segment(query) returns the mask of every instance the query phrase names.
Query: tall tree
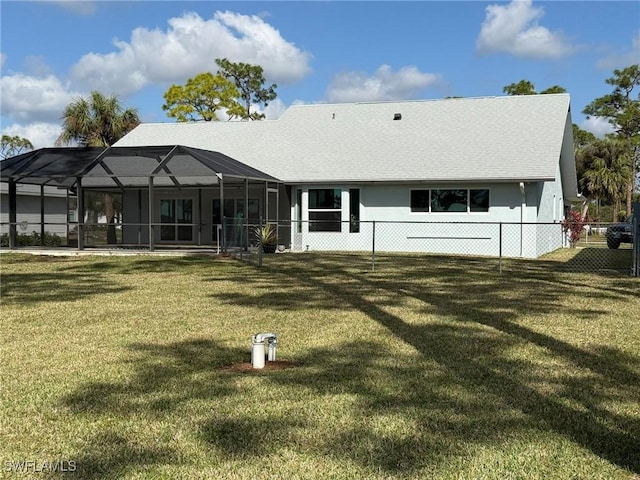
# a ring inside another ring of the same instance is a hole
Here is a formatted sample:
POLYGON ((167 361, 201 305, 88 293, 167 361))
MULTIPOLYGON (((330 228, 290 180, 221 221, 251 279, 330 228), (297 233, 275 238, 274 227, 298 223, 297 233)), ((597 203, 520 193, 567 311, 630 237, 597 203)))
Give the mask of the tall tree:
POLYGON ((242 115, 244 108, 235 100, 239 95, 239 91, 233 83, 220 74, 214 75, 210 73, 201 73, 187 80, 184 86, 173 84, 164 94, 165 103, 162 107, 169 117, 174 117, 180 122, 203 120, 206 121, 219 120, 216 114, 217 110, 226 110, 230 116, 242 115))
POLYGON ((613 139, 596 139, 578 152, 578 162, 582 167, 580 182, 583 191, 588 197, 596 199, 596 208, 602 199, 613 203, 612 221, 617 221, 621 203, 625 196, 625 187, 629 172, 629 166, 626 156, 626 150, 623 142, 613 139))
POLYGON ((518 95, 532 95, 536 94, 535 87, 533 83, 527 80, 523 79, 516 83, 513 83, 503 87, 503 93, 513 96, 518 95))
POLYGON ((27 139, 23 137, 17 136, 2 135, 1 139, 0 148, 0 160, 10 157, 18 155, 24 151, 33 150, 33 144, 27 139))
POLYGON ((130 108, 125 109, 121 106, 118 96, 106 96, 98 91, 92 91, 88 97, 81 97, 66 106, 62 116, 63 122, 63 130, 56 142, 57 145, 76 143, 80 146, 108 146, 112 145, 138 125, 141 123, 136 109, 130 108))
POLYGON ((513 83, 503 87, 503 93, 513 96, 518 95, 551 94, 556 93, 564 93, 567 91, 562 86, 555 85, 544 90, 540 92, 537 92, 533 83, 527 80, 523 79, 516 83, 513 83))
POLYGON ((550 87, 539 92, 539 94, 551 94, 566 93, 566 89, 565 88, 558 85, 555 85, 550 87))
POLYGON ((607 79, 606 83, 613 86, 613 91, 609 94, 600 97, 591 102, 583 111, 584 115, 605 118, 615 128, 615 136, 621 139, 625 147, 625 156, 629 168, 628 178, 625 179, 626 189, 626 208, 627 214, 631 213, 640 144, 640 84, 640 64, 635 64, 620 70, 614 70, 613 76, 607 79))
MULTIPOLYGON (((586 188, 584 179, 583 181, 584 174, 589 165, 587 164, 589 156, 585 155, 585 149, 594 143, 597 139, 593 133, 582 129, 578 125, 573 124, 574 153, 575 157, 576 171, 578 183, 583 200, 581 218, 584 222, 588 214, 593 194, 586 188)), ((599 206, 596 202, 596 208, 599 206)))
POLYGON ((243 63, 234 63, 225 58, 219 59, 214 60, 219 68, 219 73, 226 78, 232 81, 238 89, 243 107, 242 113, 237 115, 244 120, 257 120, 265 118, 264 114, 257 112, 252 112, 251 107, 255 105, 262 105, 266 107, 270 101, 274 100, 277 96, 275 90, 278 86, 274 84, 266 88, 264 86, 265 80, 262 67, 258 65, 254 65, 243 63))
MULTIPOLYGON (((76 143, 80 146, 110 146, 141 123, 136 108, 123 108, 117 96, 107 96, 97 91, 92 91, 87 98, 81 97, 75 100, 64 109, 63 116, 63 130, 56 142, 57 145, 76 143)), ((115 216, 114 199, 111 194, 105 192, 103 204, 104 214, 107 221, 107 243, 116 243, 115 216)))

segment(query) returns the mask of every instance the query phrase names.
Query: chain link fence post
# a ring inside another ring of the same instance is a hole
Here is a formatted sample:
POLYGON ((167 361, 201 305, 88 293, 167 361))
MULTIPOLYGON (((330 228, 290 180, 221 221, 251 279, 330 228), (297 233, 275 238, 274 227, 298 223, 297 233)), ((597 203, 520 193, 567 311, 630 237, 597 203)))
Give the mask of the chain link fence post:
POLYGON ((640 215, 635 215, 631 218, 633 219, 632 235, 633 243, 633 257, 632 276, 636 277, 640 277, 640 215))
POLYGON ((498 238, 499 244, 499 272, 501 275, 502 271, 502 247, 503 229, 503 225, 501 221, 499 224, 499 234, 498 238))
POLYGON ((371 267, 372 271, 375 271, 375 250, 376 230, 376 221, 373 221, 372 224, 372 263, 371 267))
MULTIPOLYGON (((264 253, 263 248, 262 239, 259 235, 258 238, 257 244, 258 258, 258 268, 261 268, 263 265, 263 257, 264 253)), ((263 219, 261 216, 259 219, 259 227, 258 232, 262 232, 264 227, 263 223, 263 219)))

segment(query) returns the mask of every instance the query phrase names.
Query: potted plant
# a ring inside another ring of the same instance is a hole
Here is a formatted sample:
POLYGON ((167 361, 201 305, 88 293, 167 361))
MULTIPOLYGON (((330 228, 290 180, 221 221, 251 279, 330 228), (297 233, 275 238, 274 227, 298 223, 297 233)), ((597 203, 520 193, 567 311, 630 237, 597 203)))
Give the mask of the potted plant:
POLYGON ((257 226, 255 229, 256 236, 258 239, 264 253, 275 253, 277 245, 277 235, 275 225, 267 223, 261 226, 257 226))

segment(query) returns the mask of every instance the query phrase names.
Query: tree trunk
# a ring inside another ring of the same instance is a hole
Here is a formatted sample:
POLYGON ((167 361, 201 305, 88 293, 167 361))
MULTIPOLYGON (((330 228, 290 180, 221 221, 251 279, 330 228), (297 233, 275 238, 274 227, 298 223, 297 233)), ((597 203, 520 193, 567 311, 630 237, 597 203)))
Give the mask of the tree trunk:
POLYGON ((590 201, 589 197, 585 197, 582 207, 581 216, 582 221, 584 221, 587 219, 590 201))

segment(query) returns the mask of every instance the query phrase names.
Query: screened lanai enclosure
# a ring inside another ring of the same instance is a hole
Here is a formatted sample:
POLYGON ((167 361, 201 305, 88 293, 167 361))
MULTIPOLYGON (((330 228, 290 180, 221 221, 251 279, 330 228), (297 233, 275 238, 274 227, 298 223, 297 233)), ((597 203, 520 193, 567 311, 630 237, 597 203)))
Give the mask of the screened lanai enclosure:
MULTIPOLYGON (((11 249, 19 245, 20 236, 31 234, 44 245, 47 238, 59 239, 59 245, 80 249, 91 247, 146 248, 152 251, 157 248, 213 248, 220 252, 230 248, 246 249, 256 242, 253 227, 266 223, 277 223, 280 217, 281 195, 287 195, 279 180, 218 152, 177 145, 171 146, 62 148, 44 148, 3 160, 0 164, 0 179, 2 183, 1 231, 11 249)), ((288 241, 284 238, 278 238, 280 244, 288 241)))

